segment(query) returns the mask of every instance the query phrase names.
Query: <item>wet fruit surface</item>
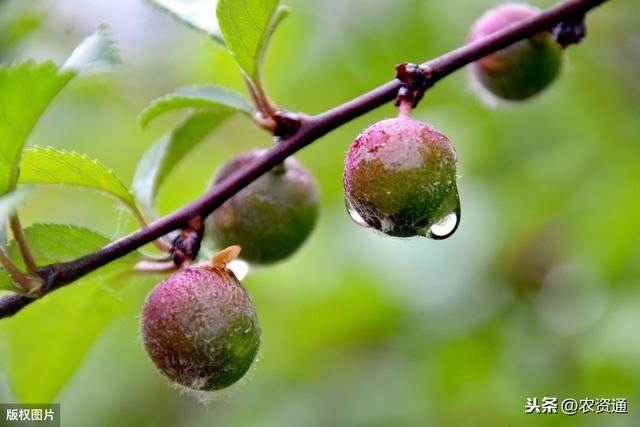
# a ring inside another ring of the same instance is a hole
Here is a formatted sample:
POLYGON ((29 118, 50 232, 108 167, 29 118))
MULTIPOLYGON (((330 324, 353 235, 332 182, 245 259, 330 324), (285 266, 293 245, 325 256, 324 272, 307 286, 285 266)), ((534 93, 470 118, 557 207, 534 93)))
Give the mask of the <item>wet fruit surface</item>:
MULTIPOLYGON (((502 99, 516 101, 528 98, 538 93, 548 86, 559 74, 562 63, 562 50, 553 38, 550 32, 541 32, 528 39, 517 42, 508 47, 487 56, 471 64, 471 74, 478 81, 492 94, 502 99)), ((509 3, 488 11, 478 19, 471 31, 470 41, 475 41, 504 28, 513 23, 539 13, 538 8, 525 4, 509 3)))
MULTIPOLYGON (((312 177, 300 162, 290 157, 282 165, 267 173, 239 192, 209 216, 207 220, 207 232, 217 246, 222 247, 238 244, 243 247, 242 258, 250 262, 264 264, 276 262, 293 254, 304 242, 311 233, 317 220, 319 207, 316 185, 312 177)), ((215 183, 220 182, 235 171, 263 154, 265 150, 256 149, 236 157, 224 165, 215 178, 215 183)))
POLYGON ((145 349, 160 372, 174 382, 191 389, 208 391, 222 389, 238 381, 248 370, 256 357, 260 341, 260 329, 255 311, 250 297, 231 271, 221 266, 216 268, 191 267, 174 274, 156 286, 147 298, 142 314, 141 328, 145 349))
POLYGON ((454 147, 446 137, 426 124, 408 117, 399 117, 378 122, 361 133, 353 143, 347 155, 343 180, 347 207, 353 219, 361 225, 372 227, 388 235, 399 237, 425 236, 438 239, 450 236, 456 229, 461 214, 456 179, 456 155, 454 147))

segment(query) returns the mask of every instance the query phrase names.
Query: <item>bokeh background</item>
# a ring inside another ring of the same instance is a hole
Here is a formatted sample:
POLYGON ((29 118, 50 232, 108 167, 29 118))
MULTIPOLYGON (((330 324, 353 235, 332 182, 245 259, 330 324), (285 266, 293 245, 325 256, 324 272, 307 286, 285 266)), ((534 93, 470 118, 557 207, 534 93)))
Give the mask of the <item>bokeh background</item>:
MULTIPOLYGON (((268 268, 252 268, 244 282, 255 302, 264 333, 259 361, 242 383, 213 396, 207 405, 170 387, 144 354, 138 331, 139 312, 145 296, 159 277, 123 279, 121 283, 100 284, 83 312, 73 309, 73 296, 85 290, 71 286, 47 297, 0 326, 13 329, 13 340, 0 343, 14 360, 3 363, 4 369, 20 369, 23 380, 21 394, 36 402, 46 399, 61 403, 64 427, 285 426, 640 426, 640 78, 640 7, 635 0, 612 0, 588 16, 588 38, 567 52, 563 74, 550 90, 526 104, 491 106, 477 98, 464 70, 436 84, 414 114, 446 134, 458 148, 463 222, 453 238, 438 242, 420 238, 397 241, 356 226, 345 212, 341 183, 344 155, 354 137, 369 124, 397 113, 391 104, 362 117, 322 138, 297 155, 317 177, 322 199, 322 215, 312 238, 292 259, 268 268), (627 398, 629 415, 523 415, 526 397, 627 398)), ((180 120, 179 114, 163 118, 143 132, 135 117, 147 103, 179 86, 200 83, 224 84, 245 91, 235 63, 221 47, 138 0, 0 0, 0 61, 5 65, 29 58, 62 62, 79 40, 101 23, 107 23, 121 50, 124 65, 109 73, 74 81, 50 107, 28 143, 79 151, 101 160, 129 183, 143 151, 180 120)), ((315 113, 337 105, 392 78, 397 62, 420 62, 463 44, 472 21, 498 0, 286 0, 294 11, 276 33, 265 64, 265 81, 274 101, 288 109, 315 113)), ((230 156, 255 146, 269 147, 270 137, 240 116, 216 131, 174 171, 160 195, 159 210, 165 214, 202 194, 216 168, 230 156)), ((20 211, 24 223, 51 222, 83 225, 114 239, 135 228, 129 214, 101 195, 69 188, 38 188, 20 211)), ((15 401, 15 386, 9 378, 0 385, 0 401, 15 401)), ((541 8, 553 2, 534 1, 541 8)))

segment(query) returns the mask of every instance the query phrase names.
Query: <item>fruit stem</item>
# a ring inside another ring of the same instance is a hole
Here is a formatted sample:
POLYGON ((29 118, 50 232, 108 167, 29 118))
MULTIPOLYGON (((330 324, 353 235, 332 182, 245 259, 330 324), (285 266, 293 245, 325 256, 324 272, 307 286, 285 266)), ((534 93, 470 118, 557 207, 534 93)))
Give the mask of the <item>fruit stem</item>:
POLYGON ((284 162, 283 162, 273 167, 270 172, 275 175, 282 175, 286 173, 287 171, 287 169, 284 162))
POLYGON ((404 99, 400 101, 399 106, 399 117, 406 118, 410 118, 411 116, 411 112, 413 107, 410 101, 404 99))

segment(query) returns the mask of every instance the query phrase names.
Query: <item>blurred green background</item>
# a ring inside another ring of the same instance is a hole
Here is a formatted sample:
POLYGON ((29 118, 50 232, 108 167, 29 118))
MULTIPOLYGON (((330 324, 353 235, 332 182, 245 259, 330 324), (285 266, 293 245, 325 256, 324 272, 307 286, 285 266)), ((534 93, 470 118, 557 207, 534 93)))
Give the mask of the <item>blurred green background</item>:
MULTIPOLYGON (((354 225, 345 212, 341 180, 344 155, 354 137, 369 124, 397 113, 390 104, 329 134, 297 155, 318 179, 322 201, 321 219, 310 241, 291 259, 270 268, 253 268, 244 282, 255 303, 264 332, 259 361, 242 383, 213 396, 206 406, 168 386, 145 355, 138 332, 139 312, 146 294, 160 277, 130 278, 119 283, 64 288, 3 323, 22 339, 0 343, 19 358, 29 396, 38 403, 46 396, 62 404, 63 426, 171 427, 176 426, 640 426, 640 78, 640 7, 635 0, 612 0, 588 16, 589 35, 581 45, 568 49, 562 77, 545 94, 523 105, 487 106, 472 91, 465 70, 450 76, 428 92, 414 115, 444 132, 458 147, 462 217, 460 229, 448 241, 390 239, 354 225), (629 415, 523 415, 526 397, 627 398, 629 415), (83 312, 71 309, 73 295, 96 290, 83 312), (54 382, 67 382, 59 392, 54 382)), ((142 132, 135 117, 149 101, 185 84, 218 83, 244 90, 236 65, 222 48, 137 0, 0 0, 0 61, 5 65, 29 58, 61 62, 82 37, 104 21, 120 46, 124 64, 113 72, 74 81, 50 107, 28 143, 80 151, 101 160, 129 183, 142 152, 179 120, 179 114, 161 119, 142 132)), ((294 11, 275 35, 265 66, 267 88, 279 106, 316 114, 391 79, 397 62, 420 62, 463 44, 474 18, 500 2, 485 0, 286 0, 294 11)), ((216 132, 175 170, 160 196, 160 212, 167 213, 202 194, 215 170, 230 156, 255 146, 268 147, 271 138, 242 117, 235 117, 216 132)), ((21 210, 23 223, 50 222, 80 224, 114 238, 136 228, 128 213, 98 194, 67 188, 37 189, 21 210)), ((11 380, 0 386, 0 401, 13 402, 11 380)), ((553 2, 534 1, 541 8, 553 2)))

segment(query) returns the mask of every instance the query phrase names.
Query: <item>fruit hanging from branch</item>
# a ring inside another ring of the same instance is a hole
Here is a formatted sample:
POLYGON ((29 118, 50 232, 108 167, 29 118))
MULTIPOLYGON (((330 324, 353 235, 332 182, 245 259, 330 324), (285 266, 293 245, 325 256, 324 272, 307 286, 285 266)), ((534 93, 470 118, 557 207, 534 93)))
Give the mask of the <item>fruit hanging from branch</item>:
POLYGON ((156 286, 148 296, 142 311, 141 328, 145 350, 159 371, 171 381, 188 388, 203 391, 211 391, 225 388, 239 380, 252 365, 256 357, 261 339, 258 319, 251 299, 236 276, 225 266, 239 253, 239 246, 228 248, 216 255, 211 262, 190 267, 175 273, 156 286))
MULTIPOLYGON (((305 241, 311 233, 318 218, 319 204, 315 180, 301 163, 293 157, 289 157, 281 164, 259 178, 237 193, 211 214, 207 220, 207 232, 217 246, 223 248, 230 245, 240 245, 243 249, 242 258, 251 263, 268 264, 283 260, 293 254, 305 241)), ((230 160, 220 169, 214 180, 214 186, 239 169, 265 154, 266 150, 254 149, 230 160)))
POLYGON ((355 140, 348 151, 343 178, 346 203, 350 215, 360 225, 369 226, 390 236, 401 237, 426 236, 435 239, 443 239, 454 233, 460 219, 460 204, 456 180, 456 152, 451 142, 442 134, 428 125, 412 118, 402 116, 381 121, 364 130, 355 140))
MULTIPOLYGON (((554 40, 551 31, 543 31, 491 54, 473 63, 470 68, 472 77, 480 83, 489 93, 498 98, 510 101, 522 101, 539 93, 550 85, 560 73, 563 60, 563 54, 561 46, 554 40)), ((471 31, 469 38, 471 42, 479 40, 518 21, 534 16, 540 12, 538 8, 525 4, 509 3, 488 11, 478 19, 471 31)))

